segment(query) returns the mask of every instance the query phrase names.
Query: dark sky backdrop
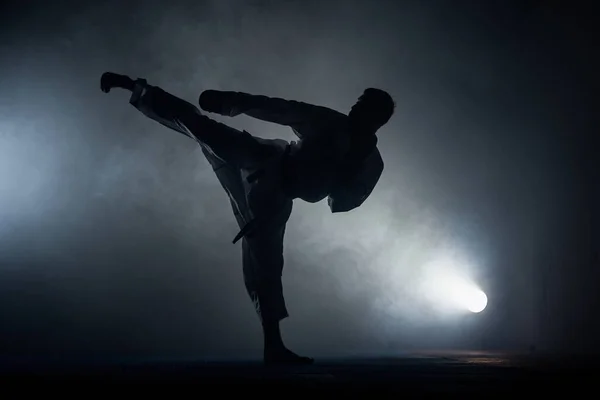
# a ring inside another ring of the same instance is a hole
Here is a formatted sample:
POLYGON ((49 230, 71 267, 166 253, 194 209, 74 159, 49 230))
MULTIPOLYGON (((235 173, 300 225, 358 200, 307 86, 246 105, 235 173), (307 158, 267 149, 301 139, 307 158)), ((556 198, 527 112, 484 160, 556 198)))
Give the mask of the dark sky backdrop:
MULTIPOLYGON (((281 1, 82 1, 59 7, 25 0, 14 6, 3 1, 0 53, 0 356, 255 357, 262 353, 259 324, 244 290, 241 272, 241 246, 230 244, 238 230, 226 197, 196 144, 148 120, 130 106, 125 92, 100 93, 99 76, 107 69, 143 78, 193 102, 204 88, 236 90, 306 101, 347 111, 364 88, 372 86, 388 89, 397 102, 397 114, 381 132, 379 145, 387 167, 378 187, 362 209, 343 215, 331 215, 325 203, 311 205, 297 202, 287 230, 284 279, 291 317, 282 326, 291 348, 313 355, 373 354, 423 348, 503 348, 592 349, 597 344, 599 303, 597 149, 591 133, 597 108, 597 43, 592 43, 590 10, 566 8, 553 2, 281 1), (488 293, 490 305, 481 315, 445 317, 423 303, 422 285, 428 265, 449 255, 488 293)), ((227 123, 264 137, 294 139, 290 129, 238 116, 227 123)))

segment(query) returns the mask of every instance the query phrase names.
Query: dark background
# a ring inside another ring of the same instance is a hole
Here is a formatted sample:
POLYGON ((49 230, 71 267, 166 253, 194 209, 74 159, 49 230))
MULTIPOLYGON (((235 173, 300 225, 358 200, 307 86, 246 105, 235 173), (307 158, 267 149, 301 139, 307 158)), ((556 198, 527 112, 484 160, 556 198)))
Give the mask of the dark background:
MULTIPOLYGON (((397 113, 380 134, 380 148, 387 167, 380 184, 362 209, 343 215, 330 215, 326 204, 297 203, 287 230, 284 279, 291 317, 282 326, 290 347, 315 356, 389 354, 416 349, 461 348, 527 350, 532 344, 541 350, 578 352, 598 350, 600 299, 597 135, 598 44, 592 40, 593 9, 573 2, 511 1, 470 2, 364 1, 149 1, 39 2, 25 1, 2 3, 0 45, 0 356, 13 357, 247 358, 261 355, 260 326, 243 287, 240 246, 230 244, 238 229, 223 191, 195 143, 146 119, 129 105, 124 92, 100 93, 99 76, 108 70, 139 76, 193 102, 204 88, 237 90, 311 102, 347 112, 365 87, 378 86, 390 92, 397 102, 397 113), (449 258, 474 279, 489 296, 488 308, 481 314, 445 316, 422 300, 428 265, 449 258)), ((291 130, 240 116, 226 122, 264 137, 294 140, 291 130)))

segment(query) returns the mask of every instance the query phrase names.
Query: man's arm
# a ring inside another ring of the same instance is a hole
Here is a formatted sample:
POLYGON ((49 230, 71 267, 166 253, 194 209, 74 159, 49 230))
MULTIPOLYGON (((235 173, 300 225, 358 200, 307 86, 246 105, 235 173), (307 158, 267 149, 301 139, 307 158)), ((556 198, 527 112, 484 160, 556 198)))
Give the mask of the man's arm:
POLYGON ((363 204, 373 191, 381 176, 384 168, 383 160, 377 148, 375 148, 371 154, 367 157, 362 166, 350 179, 340 182, 328 197, 328 204, 332 213, 347 212, 352 210, 363 204))
POLYGON ((241 92, 209 90, 206 90, 200 95, 199 100, 200 107, 206 111, 232 117, 243 114, 265 121, 292 127, 298 127, 313 119, 327 111, 325 107, 317 106, 302 102, 271 97, 260 95, 253 95, 241 92))

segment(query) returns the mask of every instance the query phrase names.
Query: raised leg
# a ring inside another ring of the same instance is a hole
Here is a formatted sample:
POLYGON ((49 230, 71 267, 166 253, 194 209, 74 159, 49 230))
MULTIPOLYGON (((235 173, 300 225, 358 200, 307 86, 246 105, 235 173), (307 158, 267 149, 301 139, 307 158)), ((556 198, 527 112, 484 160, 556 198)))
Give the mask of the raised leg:
POLYGON ((155 121, 167 127, 195 140, 214 155, 229 165, 236 168, 251 169, 258 167, 267 159, 277 155, 277 150, 272 146, 266 146, 258 139, 246 132, 238 130, 216 121, 202 114, 198 108, 190 103, 169 93, 158 87, 150 85, 143 79, 133 80, 127 76, 106 72, 101 79, 101 88, 105 93, 116 87, 132 91, 130 103, 143 114, 155 121))

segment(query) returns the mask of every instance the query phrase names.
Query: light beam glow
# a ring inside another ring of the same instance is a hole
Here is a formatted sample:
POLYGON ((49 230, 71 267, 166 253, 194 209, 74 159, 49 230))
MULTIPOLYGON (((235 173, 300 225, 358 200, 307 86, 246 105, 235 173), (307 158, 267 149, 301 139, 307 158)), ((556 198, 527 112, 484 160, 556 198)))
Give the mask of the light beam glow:
POLYGON ((435 268, 431 268, 424 280, 424 285, 423 289, 426 297, 433 306, 453 312, 463 312, 480 313, 487 307, 488 301, 487 295, 474 283, 459 272, 458 268, 452 268, 452 263, 446 263, 436 264, 435 268))
POLYGON ((459 289, 454 289, 453 300, 462 307, 467 310, 473 313, 480 313, 486 308, 487 304, 487 297, 484 292, 477 288, 473 286, 466 286, 459 289))

